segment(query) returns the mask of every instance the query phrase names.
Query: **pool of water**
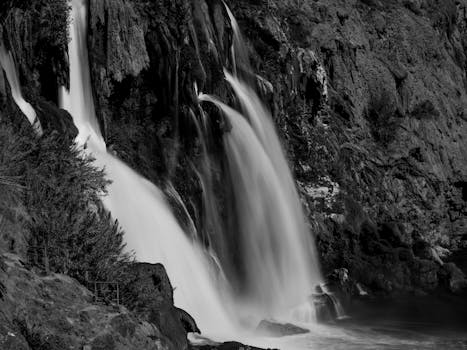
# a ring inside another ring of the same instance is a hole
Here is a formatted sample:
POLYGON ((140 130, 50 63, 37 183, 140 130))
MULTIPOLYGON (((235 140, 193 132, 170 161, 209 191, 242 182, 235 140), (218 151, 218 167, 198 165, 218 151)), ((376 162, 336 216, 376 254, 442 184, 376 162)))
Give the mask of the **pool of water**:
MULTIPOLYGON (((435 350, 467 349, 467 329, 464 331, 460 329, 448 331, 433 328, 433 325, 405 323, 405 324, 377 323, 370 325, 349 323, 342 325, 314 325, 309 327, 310 332, 306 334, 281 337, 264 337, 252 335, 241 335, 235 340, 255 347, 288 350, 366 350, 389 349, 393 350, 404 349, 435 350)), ((206 342, 198 338, 193 341, 198 344, 202 344, 206 342)))
POLYGON ((428 349, 467 349, 467 332, 457 331, 438 331, 434 330, 429 326, 424 330, 425 325, 421 324, 416 325, 410 324, 389 324, 357 325, 339 325, 333 326, 325 325, 315 326, 310 329, 310 333, 298 336, 285 337, 277 340, 276 346, 269 342, 269 346, 275 346, 281 349, 300 350, 308 349, 325 350, 337 350, 390 349, 428 349))
MULTIPOLYGON (((308 329, 309 333, 298 335, 282 337, 272 337, 258 336, 253 333, 245 334, 238 334, 233 340, 256 347, 286 350, 367 350, 389 349, 393 350, 404 349, 431 350, 467 349, 467 298, 450 296, 435 299, 422 297, 383 301, 372 301, 354 305, 353 310, 349 310, 352 317, 335 324, 297 324, 301 327, 308 329)), ((203 339, 197 338, 194 342, 203 343, 203 339)))

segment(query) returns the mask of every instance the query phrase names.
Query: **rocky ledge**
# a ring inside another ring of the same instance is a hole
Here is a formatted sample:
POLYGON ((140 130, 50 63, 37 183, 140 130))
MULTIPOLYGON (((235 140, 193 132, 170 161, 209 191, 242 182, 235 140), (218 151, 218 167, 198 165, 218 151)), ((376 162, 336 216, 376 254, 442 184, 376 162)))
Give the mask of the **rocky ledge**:
POLYGON ((80 350, 134 349, 145 350, 187 349, 186 332, 174 333, 167 329, 162 329, 155 324, 145 320, 136 313, 115 304, 96 303, 93 294, 86 288, 73 279, 64 275, 56 274, 42 276, 28 269, 16 255, 5 254, 0 257, 0 349, 6 350, 48 349, 53 350, 73 349, 80 350))
POLYGON ((17 255, 3 253, 0 257, 0 350, 31 350, 35 349, 50 350, 120 350, 127 349, 150 350, 217 349, 224 350, 257 349, 233 342, 192 347, 187 340, 187 332, 199 332, 196 324, 189 314, 173 305, 173 290, 163 266, 159 264, 133 264, 128 271, 129 280, 121 288, 121 299, 128 307, 107 301, 97 302, 94 294, 87 288, 68 276, 60 274, 45 275, 28 267, 17 255))

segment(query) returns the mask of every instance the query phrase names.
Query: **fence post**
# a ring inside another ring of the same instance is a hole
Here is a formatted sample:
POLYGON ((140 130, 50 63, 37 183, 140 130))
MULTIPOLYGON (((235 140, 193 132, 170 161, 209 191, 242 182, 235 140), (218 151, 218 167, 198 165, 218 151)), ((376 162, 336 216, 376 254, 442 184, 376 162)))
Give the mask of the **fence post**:
POLYGON ((47 245, 48 244, 44 243, 44 267, 47 275, 50 274, 49 259, 47 247, 47 245))

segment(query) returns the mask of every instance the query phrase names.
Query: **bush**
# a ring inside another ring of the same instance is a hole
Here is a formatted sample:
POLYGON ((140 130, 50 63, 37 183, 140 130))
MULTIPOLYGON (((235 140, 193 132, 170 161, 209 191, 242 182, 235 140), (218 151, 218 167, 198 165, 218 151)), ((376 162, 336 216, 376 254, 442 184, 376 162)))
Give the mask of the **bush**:
POLYGON ((28 216, 24 206, 23 199, 25 188, 23 187, 21 164, 17 161, 26 155, 27 151, 24 143, 18 142, 19 138, 12 133, 10 129, 0 129, 0 251, 5 250, 17 253, 23 256, 26 254, 26 244, 25 240, 27 235, 25 224, 28 219, 28 216))
MULTIPOLYGON (((30 232, 29 240, 32 264, 39 265, 50 271, 68 274, 82 282, 89 280, 109 280, 114 278, 124 263, 130 259, 130 255, 123 253, 123 233, 116 222, 111 219, 110 215, 102 206, 100 197, 106 193, 106 188, 109 183, 104 177, 104 172, 94 167, 90 158, 86 157, 73 145, 70 149, 67 139, 56 133, 45 135, 39 140, 28 133, 16 135, 10 127, 0 123, 0 179, 5 178, 5 174, 16 179, 15 185, 4 181, 0 186, 6 187, 12 198, 19 198, 27 213, 27 218, 24 222, 30 232), (22 187, 21 195, 15 194, 17 185, 22 187)), ((9 203, 0 203, 4 206, 9 203)))

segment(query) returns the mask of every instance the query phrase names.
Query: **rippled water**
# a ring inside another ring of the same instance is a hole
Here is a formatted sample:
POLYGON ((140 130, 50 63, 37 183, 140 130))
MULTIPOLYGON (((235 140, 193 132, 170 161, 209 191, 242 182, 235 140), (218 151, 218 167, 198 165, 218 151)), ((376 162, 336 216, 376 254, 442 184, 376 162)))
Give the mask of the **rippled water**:
MULTIPOLYGON (((249 336, 245 336, 241 339, 235 339, 252 346, 265 347, 284 350, 306 350, 310 349, 323 350, 346 350, 389 349, 393 350, 402 349, 417 349, 424 350, 435 349, 439 350, 452 349, 467 349, 467 330, 442 330, 434 324, 412 323, 393 323, 388 322, 384 323, 335 325, 313 325, 310 329, 310 333, 300 335, 274 338, 249 336)), ((192 338, 191 340, 196 343, 205 343, 203 340, 192 338)))
POLYGON ((311 333, 301 336, 285 338, 280 341, 283 345, 276 345, 284 349, 306 349, 335 350, 344 349, 348 350, 375 349, 467 349, 467 334, 459 332, 439 332, 431 330, 411 329, 411 325, 392 325, 391 324, 370 326, 358 325, 344 327, 332 326, 319 326, 312 330, 311 333))

